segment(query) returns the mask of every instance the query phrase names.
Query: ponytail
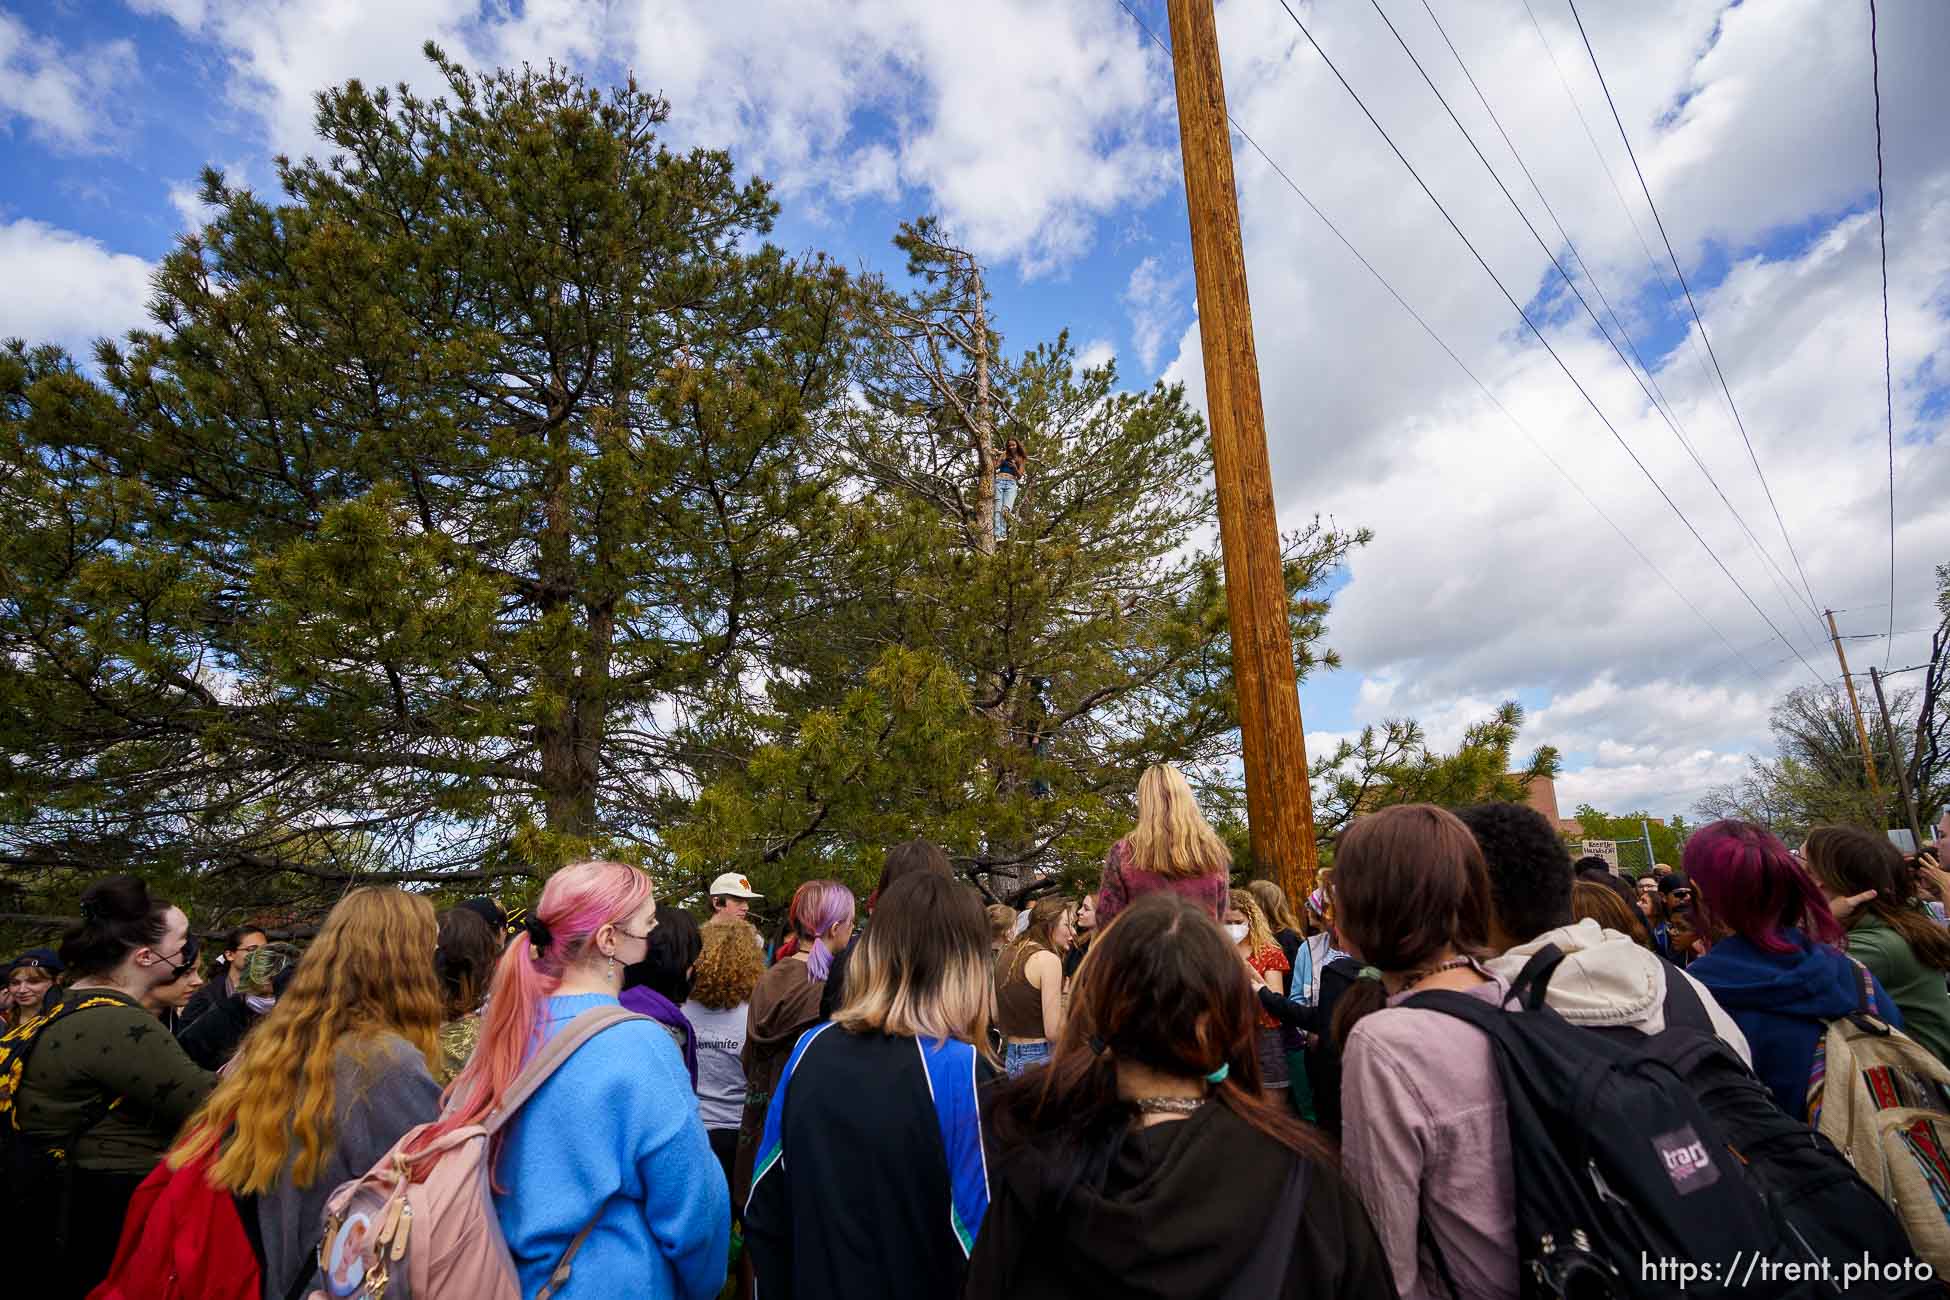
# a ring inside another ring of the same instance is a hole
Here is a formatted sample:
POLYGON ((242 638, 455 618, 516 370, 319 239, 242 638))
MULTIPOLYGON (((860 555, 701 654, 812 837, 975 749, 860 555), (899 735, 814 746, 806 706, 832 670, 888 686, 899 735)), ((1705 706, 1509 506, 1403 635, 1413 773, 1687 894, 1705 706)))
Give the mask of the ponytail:
POLYGON ((497 1108, 541 1038, 543 1005, 559 986, 566 971, 586 954, 591 938, 603 925, 623 922, 653 895, 651 878, 636 866, 599 860, 565 867, 550 878, 533 910, 528 927, 511 942, 495 968, 477 1046, 465 1067, 443 1093, 443 1115, 425 1131, 415 1149, 423 1149, 455 1129, 481 1122, 497 1108))
POLYGON ((1331 1034, 1338 1050, 1345 1052, 1347 1040, 1357 1022, 1364 1017, 1385 1007, 1388 995, 1378 970, 1371 966, 1363 966, 1359 977, 1336 1001, 1331 1024, 1331 1034))
POLYGON ((173 904, 152 896, 142 880, 122 874, 96 881, 83 892, 79 902, 81 921, 64 933, 60 946, 59 957, 71 977, 97 976, 116 969, 131 951, 160 943, 166 930, 166 915, 173 904))

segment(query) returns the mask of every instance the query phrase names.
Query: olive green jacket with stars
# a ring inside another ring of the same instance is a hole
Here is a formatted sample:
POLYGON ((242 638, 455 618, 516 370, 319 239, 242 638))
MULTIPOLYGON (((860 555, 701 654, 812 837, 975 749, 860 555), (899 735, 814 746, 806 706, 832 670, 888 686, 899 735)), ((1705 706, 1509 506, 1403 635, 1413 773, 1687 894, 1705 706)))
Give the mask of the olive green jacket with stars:
POLYGON ((117 989, 92 988, 67 993, 65 998, 97 1003, 56 1019, 42 1031, 15 1098, 19 1130, 40 1143, 57 1144, 74 1130, 105 1097, 114 1101, 109 1113, 80 1139, 69 1154, 79 1169, 140 1175, 151 1169, 213 1086, 215 1077, 194 1064, 154 1014, 117 989))

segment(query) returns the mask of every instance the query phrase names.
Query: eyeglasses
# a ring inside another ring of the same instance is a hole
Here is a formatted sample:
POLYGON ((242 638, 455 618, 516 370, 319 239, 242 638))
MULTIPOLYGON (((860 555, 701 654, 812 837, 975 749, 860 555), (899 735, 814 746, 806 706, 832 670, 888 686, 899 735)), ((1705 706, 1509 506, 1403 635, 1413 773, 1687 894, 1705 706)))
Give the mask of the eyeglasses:
POLYGON ((1689 889, 1677 889, 1672 891, 1672 896, 1676 899, 1683 899, 1690 900, 1693 896, 1693 891, 1689 889))

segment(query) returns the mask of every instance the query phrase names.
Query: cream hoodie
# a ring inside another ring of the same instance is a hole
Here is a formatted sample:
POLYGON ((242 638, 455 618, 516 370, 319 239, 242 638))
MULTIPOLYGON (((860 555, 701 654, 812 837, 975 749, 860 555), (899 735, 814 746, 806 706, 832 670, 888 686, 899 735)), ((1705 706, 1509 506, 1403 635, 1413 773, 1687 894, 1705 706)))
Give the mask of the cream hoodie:
POLYGON ((1546 1004, 1573 1024, 1596 1027, 1628 1025, 1649 1035, 1661 1032, 1665 1026, 1663 1010, 1669 974, 1690 980, 1720 1037, 1751 1067, 1750 1047, 1740 1029, 1702 984, 1623 934, 1603 928, 1590 919, 1550 931, 1485 963, 1487 969, 1506 983, 1514 981, 1528 959, 1546 944, 1553 944, 1566 954, 1553 974, 1546 993, 1546 1004))

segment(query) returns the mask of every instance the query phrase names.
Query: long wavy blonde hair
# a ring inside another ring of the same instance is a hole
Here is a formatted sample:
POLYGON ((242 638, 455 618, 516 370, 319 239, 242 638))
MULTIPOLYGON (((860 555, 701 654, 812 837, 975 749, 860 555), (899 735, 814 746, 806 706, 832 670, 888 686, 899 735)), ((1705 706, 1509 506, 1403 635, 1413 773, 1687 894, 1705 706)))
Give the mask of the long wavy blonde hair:
POLYGON ((177 1169, 215 1146, 221 1146, 212 1168, 213 1182, 235 1194, 261 1194, 276 1185, 294 1145, 293 1182, 302 1189, 314 1183, 333 1148, 335 1070, 340 1049, 365 1050, 384 1032, 400 1036, 423 1054, 431 1070, 437 1058, 437 1032, 443 1017, 442 992, 431 962, 438 934, 434 909, 426 899, 396 889, 367 887, 352 891, 333 908, 273 1009, 249 1032, 232 1066, 193 1117, 167 1159, 177 1169))
POLYGON ((1138 824, 1126 840, 1133 865, 1162 877, 1183 878, 1226 874, 1231 864, 1231 852, 1199 811, 1192 789, 1183 774, 1172 766, 1160 764, 1146 769, 1138 784, 1138 824))

